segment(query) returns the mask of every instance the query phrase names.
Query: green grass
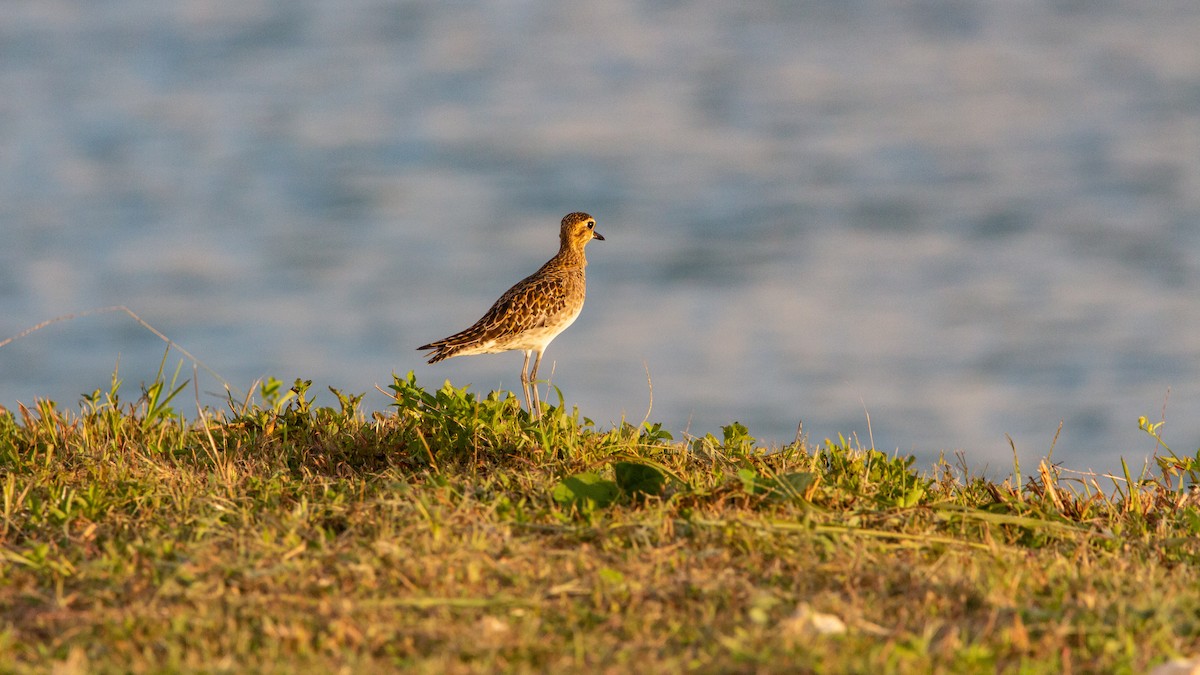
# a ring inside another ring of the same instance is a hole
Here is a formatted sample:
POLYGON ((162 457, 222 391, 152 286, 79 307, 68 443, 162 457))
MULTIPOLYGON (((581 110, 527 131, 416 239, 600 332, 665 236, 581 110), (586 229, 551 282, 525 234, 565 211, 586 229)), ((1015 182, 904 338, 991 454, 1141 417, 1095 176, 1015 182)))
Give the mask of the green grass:
POLYGON ((578 411, 550 405, 542 421, 532 421, 510 394, 480 396, 448 386, 427 392, 409 375, 393 382, 394 407, 386 414, 364 415, 357 397, 335 392, 337 407, 317 407, 304 381, 289 390, 270 380, 255 398, 181 418, 177 410, 186 387, 175 375, 124 401, 117 380, 68 413, 49 401, 0 413, 0 672, 309 671, 408 669, 418 672, 552 671, 1141 672, 1171 658, 1200 654, 1200 512, 1182 485, 1195 479, 1200 458, 1179 458, 1166 447, 1153 475, 1107 477, 1072 474, 1044 460, 1031 475, 990 481, 943 461, 925 471, 906 459, 838 440, 765 449, 738 423, 703 438, 676 439, 659 425, 598 428, 578 411))

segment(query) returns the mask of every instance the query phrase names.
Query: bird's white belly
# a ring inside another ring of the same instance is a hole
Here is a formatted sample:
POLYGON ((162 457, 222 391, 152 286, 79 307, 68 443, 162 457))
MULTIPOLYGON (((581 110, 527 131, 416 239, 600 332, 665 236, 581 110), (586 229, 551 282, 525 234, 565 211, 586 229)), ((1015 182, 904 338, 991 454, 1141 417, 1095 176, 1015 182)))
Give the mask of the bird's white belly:
POLYGON ((528 350, 543 351, 550 342, 574 322, 580 313, 578 309, 572 313, 563 315, 543 326, 532 327, 504 341, 504 345, 497 345, 498 350, 528 350))
POLYGON ((507 341, 503 349, 509 350, 513 349, 542 351, 560 333, 564 330, 575 320, 572 316, 570 320, 555 326, 532 329, 514 337, 507 341))
POLYGON ((535 325, 517 334, 497 339, 491 339, 485 340, 461 350, 455 355, 466 355, 495 353, 513 350, 523 350, 544 351, 549 343, 559 334, 572 324, 580 314, 582 307, 569 314, 561 314, 555 320, 546 322, 545 325, 535 325))

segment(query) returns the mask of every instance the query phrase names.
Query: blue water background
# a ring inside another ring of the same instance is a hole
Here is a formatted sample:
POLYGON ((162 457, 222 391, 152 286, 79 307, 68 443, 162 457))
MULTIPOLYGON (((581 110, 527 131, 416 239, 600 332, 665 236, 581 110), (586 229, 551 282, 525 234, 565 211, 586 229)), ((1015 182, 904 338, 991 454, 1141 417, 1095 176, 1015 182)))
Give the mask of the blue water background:
MULTIPOLYGON (((554 253, 558 218, 572 210, 590 211, 608 240, 589 246, 589 298, 581 318, 548 351, 542 372, 600 426, 644 419, 653 385, 652 420, 701 436, 737 419, 768 443, 788 442, 801 419, 811 442, 842 434, 928 461, 960 450, 973 468, 1002 472, 1012 468, 1011 438, 1026 469, 1047 452, 1062 420, 1054 457, 1072 468, 1116 471, 1119 456, 1139 466, 1155 448, 1135 420, 1166 417, 1165 438, 1180 453, 1194 454, 1200 442, 1200 9, 1196 2, 855 0, 750 2, 433 3, 365 0, 107 0, 103 2, 7 0, 0 22, 0 340, 55 315, 125 304, 243 391, 266 375, 366 393, 368 408, 387 409, 376 387, 413 368, 425 385, 517 390, 521 354, 471 357, 427 367, 413 347, 470 325, 502 291, 554 253)), ((81 393, 107 387, 117 360, 128 397, 156 373, 163 342, 123 314, 109 313, 60 322, 0 349, 0 406, 47 396, 73 408, 81 393)), ((201 371, 201 402, 220 406, 221 383, 201 371)))

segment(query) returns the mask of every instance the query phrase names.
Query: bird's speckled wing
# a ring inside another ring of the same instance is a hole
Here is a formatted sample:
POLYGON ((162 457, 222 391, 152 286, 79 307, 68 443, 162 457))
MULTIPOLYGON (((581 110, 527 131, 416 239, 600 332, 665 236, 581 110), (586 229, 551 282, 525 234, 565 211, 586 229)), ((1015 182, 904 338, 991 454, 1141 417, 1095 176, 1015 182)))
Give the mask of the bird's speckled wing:
POLYGON ((563 321, 565 316, 582 303, 585 287, 583 270, 541 270, 518 283, 504 293, 481 319, 468 329, 429 344, 420 349, 436 349, 440 352, 433 357, 438 360, 452 356, 465 347, 491 342, 502 345, 510 339, 527 332, 563 321))
POLYGON ((555 274, 548 276, 534 275, 519 283, 502 295, 492 307, 470 330, 478 330, 480 338, 500 340, 552 323, 566 311, 572 288, 569 274, 555 274))

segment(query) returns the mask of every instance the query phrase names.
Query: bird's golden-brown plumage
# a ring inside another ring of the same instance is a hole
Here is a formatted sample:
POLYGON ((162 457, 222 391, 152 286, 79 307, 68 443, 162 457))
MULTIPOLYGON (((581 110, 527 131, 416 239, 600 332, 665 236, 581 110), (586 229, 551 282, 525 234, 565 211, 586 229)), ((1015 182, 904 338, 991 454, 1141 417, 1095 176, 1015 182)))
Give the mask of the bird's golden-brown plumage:
POLYGON ((576 212, 563 217, 560 229, 560 248, 557 254, 535 272, 507 290, 474 325, 450 336, 419 347, 420 352, 432 350, 429 360, 431 364, 455 356, 518 350, 525 351, 525 363, 522 369, 522 381, 527 404, 535 414, 540 414, 540 403, 535 396, 530 400, 530 386, 535 379, 542 354, 550 342, 573 322, 581 311, 586 295, 585 269, 587 264, 584 248, 591 239, 605 240, 595 229, 595 219, 586 213, 576 212), (532 371, 527 372, 531 353, 537 353, 532 371))

